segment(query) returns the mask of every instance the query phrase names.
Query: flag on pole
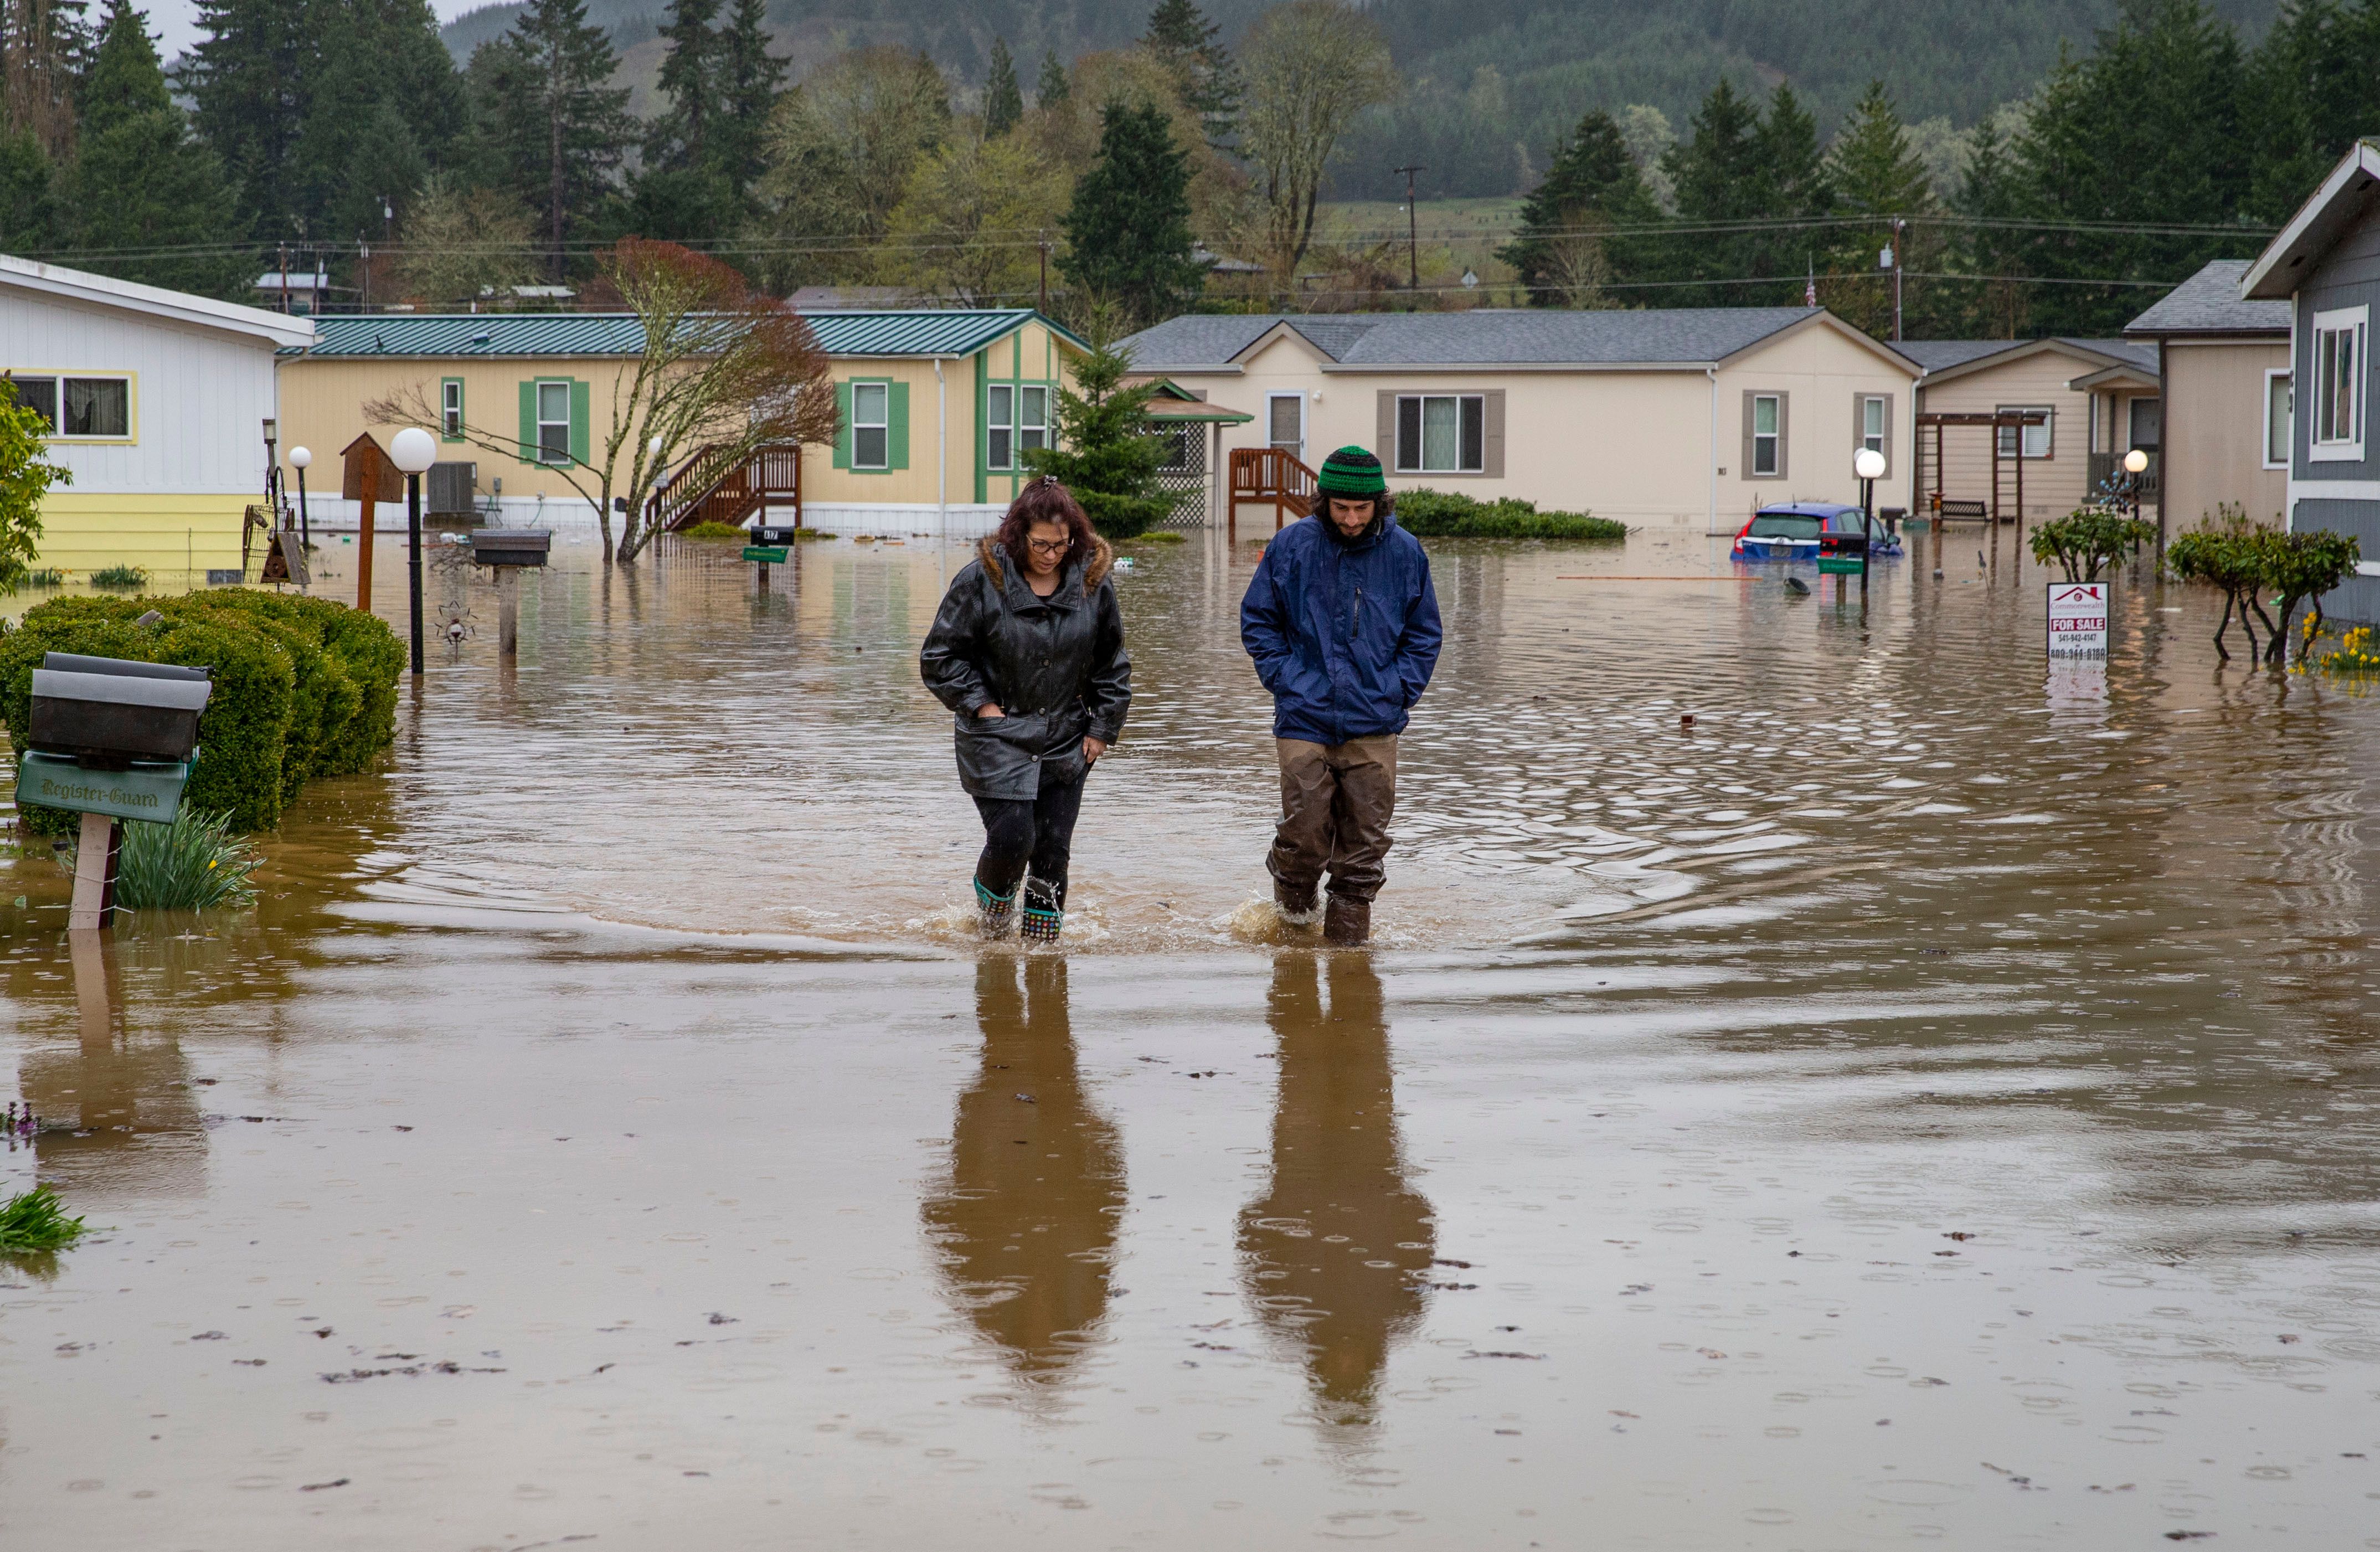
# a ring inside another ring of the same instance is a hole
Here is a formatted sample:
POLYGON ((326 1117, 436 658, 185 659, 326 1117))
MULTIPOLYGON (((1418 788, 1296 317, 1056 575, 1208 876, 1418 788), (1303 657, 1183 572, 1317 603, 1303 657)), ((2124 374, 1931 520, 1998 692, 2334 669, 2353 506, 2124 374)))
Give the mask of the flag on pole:
POLYGON ((1809 272, 1805 286, 1805 306, 1815 308, 1819 306, 1815 286, 1815 273, 1814 257, 1809 262, 1809 272))

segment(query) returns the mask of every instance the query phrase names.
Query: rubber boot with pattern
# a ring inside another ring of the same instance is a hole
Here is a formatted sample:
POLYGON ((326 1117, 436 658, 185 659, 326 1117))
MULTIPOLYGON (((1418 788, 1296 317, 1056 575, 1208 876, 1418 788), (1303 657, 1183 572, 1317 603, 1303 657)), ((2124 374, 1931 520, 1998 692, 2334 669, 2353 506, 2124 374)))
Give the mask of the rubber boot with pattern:
POLYGON ((1025 902, 1022 916, 1021 935, 1026 942, 1056 943, 1060 938, 1063 916, 1058 891, 1038 880, 1029 880, 1025 886, 1025 902))
POLYGON ((978 879, 974 886, 979 912, 978 924, 981 935, 988 940, 1005 936, 1013 922, 1017 894, 1014 889, 1006 897, 996 894, 978 879))

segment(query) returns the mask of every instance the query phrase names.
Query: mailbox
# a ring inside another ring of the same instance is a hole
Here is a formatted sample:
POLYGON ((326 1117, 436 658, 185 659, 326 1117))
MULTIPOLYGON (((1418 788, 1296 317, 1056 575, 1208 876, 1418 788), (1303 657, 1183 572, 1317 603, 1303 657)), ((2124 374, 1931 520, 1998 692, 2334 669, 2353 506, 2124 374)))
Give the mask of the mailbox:
POLYGON ((469 534, 475 564, 494 567, 545 567, 549 562, 552 534, 545 531, 480 530, 469 534))
POLYGON ((198 723, 212 690, 204 669, 50 653, 33 677, 28 747, 34 752, 73 757, 79 764, 123 766, 136 761, 188 761, 198 746, 198 723))
POLYGON ((756 524, 749 529, 747 542, 750 545, 765 547, 783 546, 797 543, 801 529, 797 526, 768 526, 756 524))

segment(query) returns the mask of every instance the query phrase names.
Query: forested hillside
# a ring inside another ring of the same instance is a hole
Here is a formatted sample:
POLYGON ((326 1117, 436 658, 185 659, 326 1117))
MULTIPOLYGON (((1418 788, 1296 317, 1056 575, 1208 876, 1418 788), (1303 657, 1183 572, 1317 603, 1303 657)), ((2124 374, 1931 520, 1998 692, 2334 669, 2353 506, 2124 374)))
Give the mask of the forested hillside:
MULTIPOLYGON (((2095 30, 2113 20, 2116 0, 1900 0, 1856 8, 1824 0, 1378 0, 1366 9, 1385 33, 1402 82, 1398 102, 1369 113, 1355 126, 1335 170, 1333 192, 1351 199, 1402 194, 1391 168, 1420 162, 1433 197, 1523 193, 1542 175, 1548 153, 1589 108, 1647 104, 1682 126, 1718 78, 1757 92, 1789 79, 1828 134, 1871 79, 1882 79, 1912 124, 1938 117, 1963 130, 2000 104, 2028 96, 2056 64, 2061 45, 2087 53, 2095 30)), ((923 49, 962 83, 981 84, 995 39, 1022 62, 1127 46, 1145 26, 1148 0, 772 0, 766 11, 777 53, 791 57, 795 78, 844 48, 884 43, 923 49)), ((664 0, 589 0, 588 17, 625 50, 657 36, 664 0)), ((488 6, 447 25, 443 34, 459 59, 511 25, 522 4, 488 6)), ((1219 0, 1202 6, 1234 52, 1270 0, 1219 0)), ((2269 24, 2278 0, 2214 0, 2252 43, 2269 24)))

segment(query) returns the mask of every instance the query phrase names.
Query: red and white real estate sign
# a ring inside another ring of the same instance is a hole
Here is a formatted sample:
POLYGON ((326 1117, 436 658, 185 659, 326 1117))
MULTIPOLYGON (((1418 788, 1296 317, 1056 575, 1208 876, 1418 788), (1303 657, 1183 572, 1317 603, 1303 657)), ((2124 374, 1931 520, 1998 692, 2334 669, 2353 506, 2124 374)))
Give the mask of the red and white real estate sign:
POLYGON ((2107 581, 2092 582, 2054 582, 2047 589, 2047 654, 2050 658, 2107 656, 2110 587, 2107 581))

